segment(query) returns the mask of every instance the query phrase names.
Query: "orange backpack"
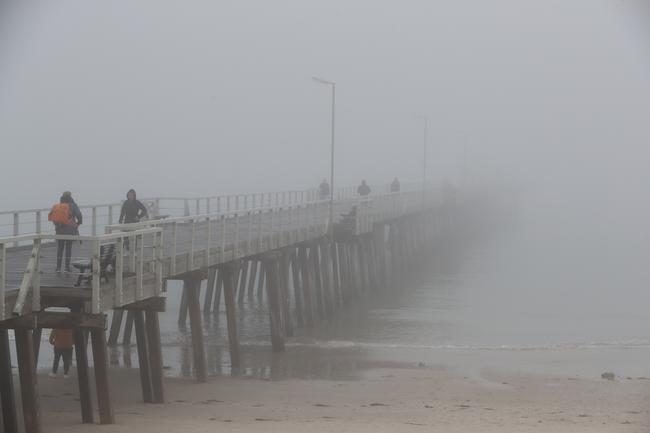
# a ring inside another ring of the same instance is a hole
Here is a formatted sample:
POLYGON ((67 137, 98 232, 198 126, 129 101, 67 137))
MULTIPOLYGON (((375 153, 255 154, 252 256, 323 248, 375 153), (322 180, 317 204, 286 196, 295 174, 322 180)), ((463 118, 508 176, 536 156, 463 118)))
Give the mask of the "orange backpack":
POLYGON ((72 225, 73 223, 72 217, 70 211, 70 207, 68 203, 58 203, 53 206, 51 211, 48 216, 48 220, 56 224, 68 225, 72 225))

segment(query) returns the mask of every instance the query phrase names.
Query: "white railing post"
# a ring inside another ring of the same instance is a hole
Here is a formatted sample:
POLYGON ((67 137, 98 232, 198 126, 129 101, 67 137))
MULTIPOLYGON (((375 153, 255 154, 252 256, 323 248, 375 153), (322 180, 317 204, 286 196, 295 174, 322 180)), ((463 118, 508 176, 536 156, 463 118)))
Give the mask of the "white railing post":
POLYGON ((34 239, 34 244, 36 252, 36 255, 34 263, 34 271, 32 281, 32 311, 41 311, 40 280, 40 255, 41 239, 34 239))
MULTIPOLYGON (((20 227, 19 222, 19 212, 18 214, 17 212, 13 214, 13 234, 14 236, 18 236, 20 227)), ((14 245, 14 246, 18 246, 20 242, 16 241, 15 240, 14 245)))
POLYGON ((248 223, 248 232, 247 251, 246 250, 247 255, 251 255, 252 234, 253 220, 253 215, 251 211, 247 211, 248 223))
POLYGON ((121 237, 116 240, 116 252, 115 287, 115 298, 117 306, 122 306, 124 301, 123 300, 123 284, 124 262, 124 237, 121 237))
POLYGON ((163 233, 162 228, 160 231, 154 234, 154 253, 155 275, 155 280, 154 293, 157 297, 162 292, 163 278, 162 280, 163 270, 163 233))
POLYGON ((274 210, 275 209, 271 208, 269 214, 269 220, 270 218, 269 227, 269 240, 268 249, 273 249, 274 228, 274 210))
POLYGON ((258 214, 259 218, 258 225, 258 234, 257 251, 259 254, 262 250, 263 229, 263 210, 259 210, 258 214))
POLYGON ((113 223, 113 207, 112 205, 108 205, 108 225, 112 225, 113 223))
POLYGON ((41 234, 41 211, 36 211, 35 217, 36 227, 36 232, 37 234, 41 234))
POLYGON ((239 195, 235 195, 235 211, 240 211, 239 198, 240 198, 239 195))
POLYGON ((92 287, 91 310, 91 314, 98 314, 102 312, 101 305, 101 301, 100 294, 101 296, 100 279, 100 242, 98 238, 93 241, 92 266, 92 287))
POLYGON ((200 199, 196 199, 196 203, 195 207, 196 211, 195 215, 199 215, 200 213, 200 199))
POLYGON ((190 212, 189 207, 189 201, 188 199, 184 199, 184 216, 189 216, 190 212))
POLYGON ((235 227, 234 244, 234 248, 233 259, 237 259, 239 252, 239 215, 237 212, 235 215, 235 227))
POLYGON ((210 216, 207 216, 206 219, 207 227, 207 231, 206 235, 207 239, 207 244, 205 258, 205 266, 208 267, 210 266, 210 255, 211 257, 210 251, 212 238, 212 234, 211 221, 210 216))
POLYGON ((210 214, 211 206, 211 199, 212 198, 208 197, 206 199, 206 214, 210 214))
POLYGON ((92 207, 92 228, 91 226, 92 232, 92 236, 96 236, 97 232, 97 209, 96 207, 92 207))
POLYGON ((230 205, 231 200, 231 196, 229 194, 226 198, 226 212, 228 213, 230 212, 231 204, 230 205))
POLYGON ((145 239, 144 234, 139 234, 141 235, 136 235, 136 246, 137 244, 137 239, 139 236, 140 240, 138 254, 138 260, 136 274, 136 286, 137 300, 144 299, 143 281, 144 273, 144 247, 145 239))
POLYGON ((171 260, 170 271, 171 275, 175 275, 176 271, 177 246, 177 222, 175 221, 172 225, 172 243, 171 260))
POLYGON ((190 243, 189 260, 188 267, 187 271, 193 270, 194 264, 194 250, 195 236, 196 220, 194 219, 192 220, 191 231, 191 238, 190 243))
POLYGON ((221 232, 221 239, 220 258, 220 262, 224 262, 225 261, 225 257, 226 235, 227 235, 226 228, 226 216, 222 215, 220 219, 221 227, 220 226, 221 232))

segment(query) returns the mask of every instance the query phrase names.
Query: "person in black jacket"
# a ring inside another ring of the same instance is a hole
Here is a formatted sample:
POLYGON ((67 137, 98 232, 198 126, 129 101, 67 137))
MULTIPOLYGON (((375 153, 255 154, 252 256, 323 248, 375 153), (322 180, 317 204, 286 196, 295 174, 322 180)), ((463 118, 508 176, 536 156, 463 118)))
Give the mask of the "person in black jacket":
MULTIPOLYGON (((119 221, 120 224, 138 223, 143 218, 148 216, 148 212, 146 208, 136 197, 136 193, 134 189, 130 189, 127 193, 127 199, 122 206, 119 221)), ((129 238, 126 238, 124 244, 128 251, 130 249, 129 238)), ((136 248, 137 250, 137 243, 136 248)))
POLYGON ((123 204, 121 210, 119 221, 120 224, 137 223, 143 218, 148 216, 148 212, 146 208, 136 197, 136 193, 134 189, 130 189, 127 194, 127 200, 123 204))
POLYGON ((362 180, 361 185, 358 186, 357 192, 360 196, 364 197, 369 195, 371 192, 371 190, 369 186, 367 185, 366 180, 362 180))

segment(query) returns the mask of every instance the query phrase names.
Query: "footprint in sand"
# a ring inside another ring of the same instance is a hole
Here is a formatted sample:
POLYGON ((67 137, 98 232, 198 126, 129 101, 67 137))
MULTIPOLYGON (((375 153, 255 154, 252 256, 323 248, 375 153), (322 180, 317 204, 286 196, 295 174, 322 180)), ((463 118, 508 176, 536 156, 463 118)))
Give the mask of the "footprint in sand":
POLYGON ((388 404, 380 403, 371 403, 368 405, 372 407, 383 406, 389 406, 388 404))

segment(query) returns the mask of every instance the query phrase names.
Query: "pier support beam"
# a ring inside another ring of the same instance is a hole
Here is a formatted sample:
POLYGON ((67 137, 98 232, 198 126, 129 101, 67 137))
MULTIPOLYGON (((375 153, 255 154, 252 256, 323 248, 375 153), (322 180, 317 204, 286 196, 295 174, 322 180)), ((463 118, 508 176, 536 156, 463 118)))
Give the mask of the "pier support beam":
POLYGON ((108 373, 108 358, 106 348, 105 329, 91 329, 91 339, 93 355, 93 361, 95 376, 99 414, 99 418, 100 424, 112 424, 115 422, 113 408, 110 396, 108 373))
POLYGON ((123 319, 123 310, 119 309, 115 309, 117 310, 113 310, 112 319, 109 336, 108 342, 107 343, 109 347, 113 347, 117 345, 117 343, 123 319))
POLYGON ((79 328, 75 328, 73 331, 75 356, 76 358, 78 383, 80 403, 81 407, 82 423, 86 424, 90 424, 94 423, 93 406, 91 395, 90 382, 88 367, 88 359, 85 332, 79 328))
POLYGON ((25 433, 39 433, 42 431, 40 407, 37 379, 34 363, 33 341, 32 330, 25 328, 14 329, 17 361, 19 371, 20 387, 21 392, 25 433))
POLYGON ((299 246, 299 258, 301 274, 301 279, 303 294, 303 309, 305 326, 310 328, 314 326, 312 297, 311 292, 310 269, 306 246, 299 246))
POLYGON ((285 349, 285 330, 282 309, 282 305, 280 289, 280 278, 278 270, 279 264, 279 253, 269 253, 264 256, 265 267, 267 274, 267 292, 269 308, 271 338, 272 346, 274 352, 283 352, 285 349))
POLYGON ((11 356, 9 338, 7 329, 0 329, 0 402, 2 411, 3 433, 18 433, 18 426, 13 379, 11 364, 11 356))
POLYGON ((187 302, 187 307, 189 311, 194 367, 194 374, 196 381, 201 383, 206 382, 207 378, 205 354, 201 311, 199 298, 201 278, 195 276, 189 276, 184 281, 184 291, 187 302))
POLYGON ((146 329, 145 331, 144 315, 141 310, 134 310, 134 321, 135 327, 140 376, 143 400, 145 403, 149 403, 153 402, 152 393, 152 386, 150 370, 149 350, 148 347, 146 329))
POLYGON ((226 308, 229 346, 231 363, 231 370, 238 370, 241 366, 240 348, 237 330, 235 292, 235 278, 238 267, 237 263, 231 262, 222 266, 218 274, 224 274, 223 281, 224 300, 226 308))
POLYGON ((159 323, 158 312, 151 310, 145 310, 145 317, 149 354, 150 368, 152 388, 152 403, 164 403, 164 387, 163 364, 161 345, 160 327, 159 323))

